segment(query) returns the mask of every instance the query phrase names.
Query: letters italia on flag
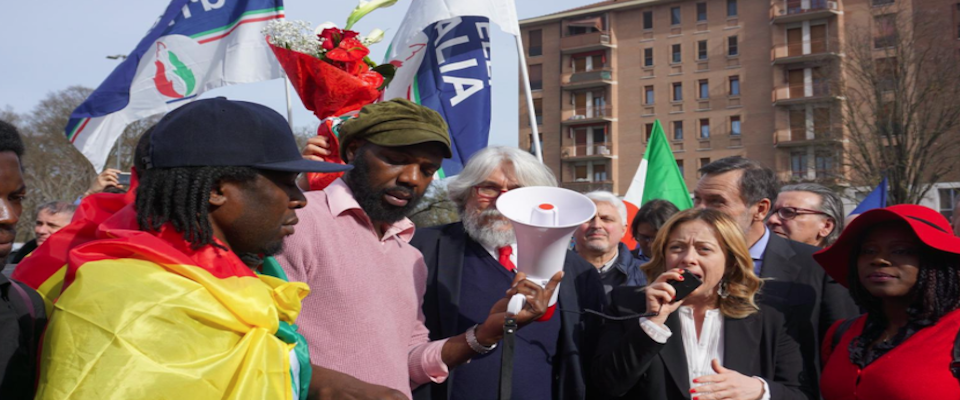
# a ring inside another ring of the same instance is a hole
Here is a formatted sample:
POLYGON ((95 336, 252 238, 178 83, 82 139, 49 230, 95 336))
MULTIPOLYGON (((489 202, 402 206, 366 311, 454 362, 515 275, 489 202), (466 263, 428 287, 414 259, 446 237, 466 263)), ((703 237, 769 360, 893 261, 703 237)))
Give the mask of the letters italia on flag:
POLYGON ((97 171, 102 169, 112 146, 128 124, 151 115, 168 112, 195 99, 205 91, 223 86, 281 78, 282 71, 260 32, 268 20, 284 18, 282 0, 173 0, 163 14, 131 53, 71 115, 65 132, 67 137, 91 162, 97 171))
POLYGON ((384 93, 384 99, 405 98, 439 112, 448 123, 452 144, 452 159, 444 160, 440 177, 458 175, 466 162, 474 153, 487 146, 491 119, 491 83, 490 36, 491 22, 499 26, 502 31, 515 36, 520 34, 513 0, 413 0, 404 20, 387 53, 386 60, 398 66, 397 74, 384 93))

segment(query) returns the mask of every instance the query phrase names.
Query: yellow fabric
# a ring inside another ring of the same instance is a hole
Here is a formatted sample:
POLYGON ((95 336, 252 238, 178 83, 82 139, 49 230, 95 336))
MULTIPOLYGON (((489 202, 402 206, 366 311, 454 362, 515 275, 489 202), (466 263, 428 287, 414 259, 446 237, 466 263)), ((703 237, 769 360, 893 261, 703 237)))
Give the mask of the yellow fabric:
POLYGON ((60 296, 45 335, 37 399, 173 399, 177 400, 238 399, 292 399, 289 352, 293 347, 274 336, 280 319, 293 322, 300 311, 300 301, 310 292, 305 283, 289 283, 270 277, 232 277, 221 279, 194 265, 161 265, 137 259, 109 259, 84 263, 77 271, 75 280, 60 296))
POLYGON ((46 315, 51 315, 53 310, 53 302, 59 297, 63 283, 67 267, 64 265, 52 275, 37 288, 37 291, 43 299, 46 310, 46 315))

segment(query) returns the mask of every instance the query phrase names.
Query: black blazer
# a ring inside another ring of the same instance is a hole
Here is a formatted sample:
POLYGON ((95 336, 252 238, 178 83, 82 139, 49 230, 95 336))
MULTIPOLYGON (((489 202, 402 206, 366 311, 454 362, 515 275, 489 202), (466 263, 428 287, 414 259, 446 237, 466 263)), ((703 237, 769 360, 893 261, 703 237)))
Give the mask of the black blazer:
MULTIPOLYGON (((585 308, 600 311, 604 307, 605 295, 599 274, 593 266, 574 253, 568 251, 564 266, 564 276, 559 287, 557 315, 561 316, 561 328, 554 368, 554 382, 557 399, 587 399, 586 362, 590 362, 601 322, 596 317, 580 315, 568 311, 581 311, 585 308)), ((471 241, 460 222, 441 226, 417 230, 411 244, 422 252, 428 271, 428 280, 422 308, 432 341, 462 334, 457 328, 463 259, 467 241, 471 241)), ((446 382, 441 384, 430 384, 422 386, 414 392, 414 400, 446 400, 450 391, 446 382)), ((451 373, 451 379, 456 373, 455 368, 451 373)))
MULTIPOLYGON (((597 386, 604 389, 607 395, 635 399, 690 399, 690 386, 679 317, 674 313, 667 318, 666 326, 674 333, 664 345, 654 341, 643 331, 637 319, 621 321, 609 321, 603 326, 600 343, 593 365, 593 377, 597 386)), ((747 376, 760 376, 769 384, 771 400, 814 399, 816 395, 813 388, 801 382, 803 363, 798 344, 787 334, 787 321, 776 309, 761 305, 761 311, 742 319, 724 318, 724 366, 747 376)), ((642 288, 625 286, 613 289, 608 315, 631 315, 646 312, 646 300, 642 288)))
POLYGON ((820 369, 820 346, 827 331, 833 322, 857 316, 861 314, 850 296, 848 290, 827 275, 824 270, 811 256, 819 248, 783 238, 771 232, 768 244, 762 260, 761 278, 768 278, 758 296, 758 303, 773 307, 789 318, 794 318, 789 333, 799 345, 804 358, 805 380, 809 380, 814 388, 818 388, 820 369))

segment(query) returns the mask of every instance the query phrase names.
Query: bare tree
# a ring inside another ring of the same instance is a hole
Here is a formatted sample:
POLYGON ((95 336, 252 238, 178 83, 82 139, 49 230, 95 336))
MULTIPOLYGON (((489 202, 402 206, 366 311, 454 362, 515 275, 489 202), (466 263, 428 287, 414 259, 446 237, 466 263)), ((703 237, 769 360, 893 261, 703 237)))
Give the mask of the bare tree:
POLYGON ((853 186, 872 188, 885 176, 889 180, 889 204, 918 203, 934 184, 959 165, 960 158, 960 138, 957 134, 960 123, 960 109, 956 103, 960 96, 960 66, 953 43, 946 41, 952 28, 943 25, 950 20, 930 11, 896 6, 889 6, 874 12, 869 28, 850 29, 844 50, 845 100, 844 124, 849 134, 845 160, 853 186))
POLYGON ((442 225, 459 221, 460 217, 455 203, 449 199, 446 185, 448 180, 434 180, 428 188, 423 198, 411 214, 410 218, 418 228, 423 228, 442 225))

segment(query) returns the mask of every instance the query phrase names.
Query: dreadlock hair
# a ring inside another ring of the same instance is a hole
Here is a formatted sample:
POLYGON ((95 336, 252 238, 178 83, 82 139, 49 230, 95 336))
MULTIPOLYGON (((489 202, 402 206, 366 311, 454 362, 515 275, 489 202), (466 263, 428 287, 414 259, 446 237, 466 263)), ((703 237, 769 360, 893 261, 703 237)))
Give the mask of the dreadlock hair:
MULTIPOLYGON (((888 351, 922 328, 933 325, 942 317, 952 311, 960 309, 960 255, 941 251, 921 243, 917 280, 909 292, 910 304, 907 309, 907 324, 888 342, 877 344, 872 351, 873 360, 888 351)), ((849 290, 854 300, 870 316, 860 336, 851 341, 849 348, 851 360, 862 367, 868 363, 867 346, 881 337, 885 331, 888 321, 884 312, 882 300, 870 294, 860 281, 857 269, 858 260, 861 249, 851 252, 848 271, 849 290)))
POLYGON ((136 196, 137 221, 141 230, 158 232, 164 224, 171 223, 176 232, 182 232, 185 240, 191 243, 193 250, 213 243, 213 230, 208 218, 210 192, 223 182, 245 183, 254 180, 259 172, 255 169, 248 167, 224 166, 205 166, 198 167, 152 168, 143 172, 136 196))

